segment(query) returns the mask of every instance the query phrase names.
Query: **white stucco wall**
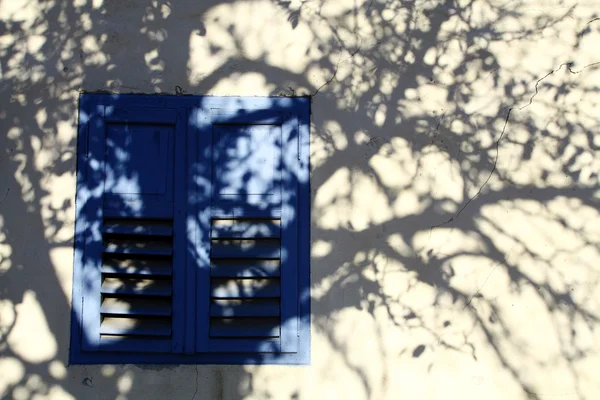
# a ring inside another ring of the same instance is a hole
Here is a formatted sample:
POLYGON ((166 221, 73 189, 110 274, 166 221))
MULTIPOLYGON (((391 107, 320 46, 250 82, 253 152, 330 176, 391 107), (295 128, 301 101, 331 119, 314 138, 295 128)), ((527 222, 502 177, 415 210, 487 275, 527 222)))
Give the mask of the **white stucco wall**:
POLYGON ((600 95, 600 13, 596 0, 469 1, 465 0, 369 1, 257 1, 0 0, 0 397, 20 399, 147 399, 152 398, 247 399, 600 399, 600 188, 600 95), (77 97, 80 91, 238 95, 278 95, 313 94, 311 125, 312 247, 312 366, 303 367, 245 366, 68 366, 74 212, 77 97))

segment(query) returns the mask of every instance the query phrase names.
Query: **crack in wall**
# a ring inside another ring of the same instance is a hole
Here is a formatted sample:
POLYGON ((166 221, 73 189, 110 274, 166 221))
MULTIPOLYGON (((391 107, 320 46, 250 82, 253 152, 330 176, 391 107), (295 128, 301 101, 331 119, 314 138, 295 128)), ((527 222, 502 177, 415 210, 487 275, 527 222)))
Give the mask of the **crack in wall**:
POLYGON ((600 62, 596 62, 586 65, 578 71, 574 71, 570 68, 575 64, 572 62, 566 62, 559 65, 559 67, 551 71, 541 78, 536 81, 535 88, 535 92, 530 99, 529 103, 519 108, 520 111, 532 104, 533 100, 539 93, 538 87, 541 81, 545 80, 549 76, 560 70, 563 66, 567 65, 567 71, 572 74, 579 74, 584 70, 590 67, 600 64, 600 62))
POLYGON ((461 310, 462 311, 470 305, 474 298, 478 296, 483 288, 486 284, 493 273, 499 266, 504 264, 506 263, 511 252, 515 245, 513 245, 510 250, 506 253, 506 255, 503 260, 496 264, 492 269, 488 275, 483 283, 469 299, 465 305, 461 310))
POLYGON ((351 59, 361 50, 362 44, 359 44, 358 48, 349 54, 351 55, 342 61, 342 57, 341 53, 337 63, 334 71, 331 77, 327 80, 318 88, 316 90, 313 94, 310 95, 311 98, 317 95, 323 88, 331 83, 335 78, 338 72, 340 64, 347 61, 351 59))
POLYGON ((195 399, 198 392, 198 367, 196 364, 195 369, 196 376, 195 383, 195 390, 191 398, 192 400, 195 399))
POLYGON ((483 189, 487 184, 496 170, 499 157, 499 146, 502 139, 504 135, 509 119, 511 113, 513 108, 511 107, 508 111, 506 116, 503 128, 501 132, 500 136, 496 142, 496 153, 494 162, 491 170, 487 178, 479 188, 477 192, 471 197, 468 200, 458 212, 447 220, 439 224, 430 227, 430 236, 432 229, 445 225, 453 221, 458 218, 458 217, 475 198, 479 196, 483 189))
POLYGON ((7 188, 7 189, 4 196, 3 197, 0 201, 1 204, 8 196, 8 193, 9 195, 11 189, 9 188, 7 188))
POLYGON ((522 110, 532 104, 533 100, 537 95, 539 93, 538 88, 539 85, 541 81, 542 81, 555 72, 559 71, 562 67, 563 66, 569 64, 573 64, 571 63, 563 63, 556 69, 551 71, 537 81, 535 85, 535 92, 531 97, 528 104, 518 109, 522 110))

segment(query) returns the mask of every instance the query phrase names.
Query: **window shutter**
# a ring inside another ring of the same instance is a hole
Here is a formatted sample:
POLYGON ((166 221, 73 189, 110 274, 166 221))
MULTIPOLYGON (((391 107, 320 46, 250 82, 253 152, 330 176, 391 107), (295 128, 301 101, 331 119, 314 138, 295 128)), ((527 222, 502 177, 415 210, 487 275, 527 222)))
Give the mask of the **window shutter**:
POLYGON ((198 201, 194 212, 198 217, 196 243, 198 251, 196 351, 215 353, 294 353, 298 351, 298 216, 298 160, 299 154, 298 119, 292 110, 284 108, 262 108, 248 101, 240 106, 220 103, 206 105, 196 112, 195 120, 198 128, 196 153, 192 159, 197 160, 196 181, 205 183, 196 187, 198 201))
POLYGON ((122 95, 82 94, 80 98, 78 146, 71 359, 73 363, 252 363, 305 364, 309 362, 310 336, 309 246, 310 194, 308 183, 308 145, 309 99, 122 95))
POLYGON ((83 252, 75 254, 79 263, 81 306, 80 313, 82 351, 165 352, 183 352, 184 292, 177 289, 183 287, 185 262, 185 158, 175 156, 185 152, 185 140, 186 122, 181 110, 165 108, 150 108, 120 107, 99 105, 87 111, 87 132, 80 147, 76 240, 82 244, 83 252))

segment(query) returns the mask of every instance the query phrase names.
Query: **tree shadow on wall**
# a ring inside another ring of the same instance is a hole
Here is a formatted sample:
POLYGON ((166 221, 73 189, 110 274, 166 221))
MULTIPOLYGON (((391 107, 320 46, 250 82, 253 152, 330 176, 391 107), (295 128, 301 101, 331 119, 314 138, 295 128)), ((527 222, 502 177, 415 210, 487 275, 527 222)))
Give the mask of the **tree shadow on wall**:
MULTIPOLYGON (((0 116, 5 133, 0 194, 2 323, 0 349, 13 374, 3 395, 13 397, 66 392, 78 399, 101 387, 107 397, 144 395, 150 386, 140 368, 104 366, 93 376, 84 366, 66 369, 69 337, 70 265, 65 265, 73 242, 76 139, 66 134, 75 130, 74 111, 79 90, 208 94, 226 85, 243 85, 243 76, 259 77, 273 95, 313 95, 312 137, 312 319, 316 343, 337 354, 366 397, 384 396, 393 383, 388 360, 405 357, 425 362, 424 374, 439 367, 433 354, 445 352, 498 365, 506 379, 534 398, 543 388, 530 376, 558 363, 583 399, 591 378, 582 372, 583 360, 597 351, 583 339, 597 334, 598 316, 591 301, 597 291, 591 260, 597 259, 595 229, 585 222, 597 219, 598 197, 596 185, 598 144, 593 131, 599 120, 585 105, 599 89, 581 78, 597 69, 594 63, 580 65, 559 58, 534 70, 511 74, 502 69, 502 44, 511 47, 548 34, 560 36, 560 26, 571 16, 572 8, 551 17, 526 18, 525 6, 442 2, 372 2, 333 9, 323 2, 304 2, 300 9, 291 3, 262 3, 253 7, 237 2, 147 2, 143 5, 130 2, 81 3, 44 1, 15 7, 3 15, 1 29, 7 39, 0 54, 2 105, 0 116), (281 51, 267 45, 271 41, 249 33, 271 32, 258 16, 266 9, 289 23, 291 31, 313 38, 302 56, 302 72, 270 57, 281 51), (536 338, 520 336, 526 321, 510 304, 518 301, 536 303, 547 333, 557 339, 549 357, 535 345, 536 338), (218 61, 219 67, 196 75, 194 62, 204 55, 218 61), (48 325, 36 338, 25 335, 28 318, 48 325), (364 327, 354 337, 370 337, 366 344, 359 347, 345 321, 364 327), (44 341, 43 350, 30 355, 24 345, 44 341), (364 363, 355 349, 367 349, 371 354, 364 363), (194 40, 204 40, 205 50, 191 46, 194 40), (475 284, 462 284, 471 273, 475 284), (570 92, 585 100, 573 103, 570 92), (568 269, 582 271, 579 278, 568 269)), ((197 383, 207 377, 211 382, 211 394, 272 396, 253 377, 262 373, 260 368, 197 368, 191 372, 181 367, 183 381, 171 380, 199 396, 197 383)), ((570 46, 575 52, 598 28, 590 18, 570 46)))

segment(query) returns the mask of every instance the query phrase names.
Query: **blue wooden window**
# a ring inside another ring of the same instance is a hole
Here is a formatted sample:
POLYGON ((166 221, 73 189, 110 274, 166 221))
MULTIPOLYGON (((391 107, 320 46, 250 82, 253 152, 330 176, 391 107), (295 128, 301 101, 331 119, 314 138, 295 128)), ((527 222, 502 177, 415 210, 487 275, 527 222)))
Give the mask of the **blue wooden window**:
POLYGON ((310 359, 309 226, 309 98, 190 97, 126 95, 82 94, 80 98, 78 144, 74 277, 71 340, 71 363, 308 364, 310 359))

